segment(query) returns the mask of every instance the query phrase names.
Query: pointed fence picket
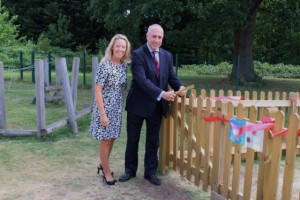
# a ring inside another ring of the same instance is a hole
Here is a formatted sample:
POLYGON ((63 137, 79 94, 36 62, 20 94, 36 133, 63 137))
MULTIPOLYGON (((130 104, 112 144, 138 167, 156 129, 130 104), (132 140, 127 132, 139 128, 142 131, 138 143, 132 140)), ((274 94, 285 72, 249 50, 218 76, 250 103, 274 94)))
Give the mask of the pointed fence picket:
POLYGON ((219 91, 217 96, 214 90, 209 91, 210 97, 206 96, 207 92, 203 89, 197 98, 195 89, 187 97, 178 97, 172 103, 167 118, 163 120, 161 135, 159 170, 163 173, 168 169, 178 170, 181 175, 194 182, 196 186, 201 186, 204 191, 211 191, 213 199, 293 199, 299 197, 299 188, 293 187, 295 173, 300 173, 298 166, 300 151, 299 133, 300 125, 300 103, 299 92, 290 93, 268 92, 260 92, 260 96, 255 90, 252 94, 245 92, 243 98, 240 91, 235 94, 229 90, 226 97, 224 91, 219 91), (262 123, 262 117, 270 117, 275 119, 274 126, 271 131, 275 133, 287 128, 287 134, 282 134, 272 137, 268 129, 264 131, 264 138, 263 153, 229 141, 229 121, 230 117, 246 120, 252 123, 262 123))

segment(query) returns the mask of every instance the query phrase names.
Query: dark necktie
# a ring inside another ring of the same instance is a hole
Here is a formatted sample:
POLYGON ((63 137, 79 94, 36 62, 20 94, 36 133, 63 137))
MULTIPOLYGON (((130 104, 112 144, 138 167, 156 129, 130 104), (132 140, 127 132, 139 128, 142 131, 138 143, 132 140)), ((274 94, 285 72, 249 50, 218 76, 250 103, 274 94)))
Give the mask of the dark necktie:
POLYGON ((153 51, 154 62, 156 67, 156 72, 159 77, 160 73, 159 75, 159 69, 160 67, 158 61, 156 57, 156 55, 158 52, 157 51, 153 51))

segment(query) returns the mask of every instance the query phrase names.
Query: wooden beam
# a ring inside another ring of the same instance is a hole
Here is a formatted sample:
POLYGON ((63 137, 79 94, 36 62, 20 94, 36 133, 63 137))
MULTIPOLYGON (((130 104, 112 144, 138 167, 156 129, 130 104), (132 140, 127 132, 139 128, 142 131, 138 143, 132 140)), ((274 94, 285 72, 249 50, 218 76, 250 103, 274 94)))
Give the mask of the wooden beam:
POLYGON ((3 64, 4 63, 0 62, 0 129, 6 129, 6 117, 5 100, 5 96, 4 79, 4 69, 3 64))
POLYGON ((37 134, 37 130, 26 130, 10 129, 0 129, 0 135, 7 136, 36 136, 37 134))

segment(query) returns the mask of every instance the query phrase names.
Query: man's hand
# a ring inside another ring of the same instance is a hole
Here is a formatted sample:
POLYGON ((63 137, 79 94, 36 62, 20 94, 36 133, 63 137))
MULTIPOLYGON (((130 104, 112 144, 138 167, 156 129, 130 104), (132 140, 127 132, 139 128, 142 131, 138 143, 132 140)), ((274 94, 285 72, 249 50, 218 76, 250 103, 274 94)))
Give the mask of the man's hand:
MULTIPOLYGON (((178 95, 179 96, 181 97, 186 95, 186 90, 185 91, 179 92, 178 95)), ((179 88, 179 91, 182 90, 186 89, 185 88, 186 87, 182 86, 179 88)))
POLYGON ((175 97, 176 97, 176 93, 175 95, 174 91, 166 91, 168 92, 164 92, 162 96, 162 98, 166 100, 167 101, 174 101, 175 97))

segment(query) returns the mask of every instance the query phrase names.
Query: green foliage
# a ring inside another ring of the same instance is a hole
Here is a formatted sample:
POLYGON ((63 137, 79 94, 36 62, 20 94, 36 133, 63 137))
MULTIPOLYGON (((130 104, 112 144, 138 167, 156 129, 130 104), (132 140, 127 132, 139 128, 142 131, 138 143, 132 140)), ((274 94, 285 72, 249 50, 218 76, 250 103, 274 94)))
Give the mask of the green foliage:
MULTIPOLYGON (((23 67, 32 66, 32 52, 34 52, 35 59, 40 59, 47 58, 49 53, 51 53, 51 61, 53 65, 54 59, 58 57, 65 57, 67 61, 67 65, 69 69, 71 69, 74 56, 75 57, 79 57, 81 62, 80 66, 83 66, 84 55, 84 51, 73 51, 69 49, 64 49, 57 47, 51 47, 47 38, 42 38, 37 45, 30 41, 15 46, 5 47, 0 47, 0 52, 2 52, 0 55, 0 61, 4 63, 4 67, 7 68, 15 69, 19 68, 20 64, 20 55, 22 51, 22 61, 23 67)), ((86 70, 91 72, 91 58, 93 55, 86 53, 86 70)))
POLYGON ((33 48, 34 51, 39 52, 43 51, 47 52, 52 50, 50 49, 54 49, 51 46, 51 42, 49 38, 48 40, 47 36, 46 38, 44 34, 41 34, 38 40, 38 41, 37 45, 33 48))
MULTIPOLYGON (((290 65, 286 65, 281 63, 272 65, 267 63, 263 63, 256 61, 254 63, 254 69, 257 74, 262 77, 284 78, 300 78, 300 66, 290 65)), ((202 64, 198 65, 195 64, 191 65, 182 65, 182 66, 181 70, 183 70, 188 74, 196 74, 194 73, 201 75, 223 75, 228 76, 231 72, 232 68, 232 64, 231 64, 227 62, 223 62, 216 65, 206 65, 202 64)))
MULTIPOLYGON (((163 47, 174 53, 184 53, 201 57, 202 63, 216 64, 223 61, 232 62, 234 57, 234 31, 238 28, 243 30, 249 22, 249 13, 253 7, 258 8, 255 22, 255 32, 253 40, 253 49, 254 59, 272 64, 277 63, 286 63, 299 65, 300 61, 300 19, 299 0, 280 1, 224 0, 199 1, 195 0, 166 0, 162 1, 154 0, 141 1, 135 0, 93 0, 87 1, 73 0, 73 2, 57 0, 25 0, 21 1, 1 0, 11 16, 19 16, 13 21, 21 35, 40 45, 39 49, 47 49, 50 41, 51 46, 57 46, 74 50, 83 50, 102 55, 103 49, 99 44, 100 40, 109 40, 114 34, 119 33, 125 34, 129 39, 134 49, 145 42, 145 35, 147 27, 154 22, 162 25, 165 31, 163 47), (42 33, 46 33, 42 36, 50 40, 41 40, 42 33)), ((7 24, 0 24, 0 30, 7 24)), ((4 32, 0 31, 0 39, 4 32)), ((11 33, 8 37, 14 37, 11 33)), ((10 43, 10 39, 4 42, 10 43)), ((190 62, 181 64, 190 64, 190 62)), ((247 46, 251 46, 249 42, 247 46)))
MULTIPOLYGON (((95 20, 91 19, 90 13, 86 9, 90 1, 72 0, 72 4, 68 1, 54 0, 26 0, 20 1, 2 0, 3 4, 7 7, 11 15, 15 16, 19 16, 15 23, 20 25, 19 29, 20 35, 24 35, 31 40, 37 42, 40 36, 44 32, 54 32, 56 36, 59 35, 59 42, 56 43, 50 43, 54 46, 58 43, 61 48, 70 48, 74 51, 78 45, 88 45, 89 49, 95 50, 95 46, 99 37, 107 34, 106 29, 100 24, 95 23, 95 20), (62 36, 59 28, 61 21, 64 21, 64 25, 61 30, 64 31, 66 23, 65 22, 69 20, 66 35, 62 36), (70 38, 70 32, 72 35, 72 40, 65 41, 70 38), (51 26, 49 31, 49 25, 51 26)), ((53 38, 46 36, 53 42, 54 42, 53 38)))
POLYGON ((182 19, 180 14, 183 9, 183 5, 182 1, 175 0, 153 1, 127 0, 123 1, 115 0, 91 0, 89 5, 88 10, 92 15, 93 19, 96 19, 98 23, 103 23, 108 30, 112 32, 118 32, 127 35, 134 47, 138 46, 145 41, 145 34, 148 26, 153 23, 161 23, 166 30, 173 30, 177 23, 182 19))
POLYGON ((17 42, 18 32, 17 30, 18 26, 16 25, 14 25, 14 23, 17 18, 17 16, 14 16, 10 18, 9 15, 8 11, 5 10, 5 8, 1 7, 1 3, 0 5, 0 45, 1 47, 12 46, 16 44, 17 42))
POLYGON ((254 63, 254 68, 257 74, 261 75, 262 76, 272 77, 281 78, 300 78, 300 66, 290 65, 286 65, 282 63, 271 65, 267 63, 263 63, 256 61, 254 63))
POLYGON ((97 47, 98 46, 99 51, 98 55, 100 56, 98 57, 103 57, 105 53, 106 47, 108 46, 109 42, 109 41, 104 38, 103 39, 99 39, 98 43, 97 47))
POLYGON ((48 38, 49 38, 51 45, 55 46, 59 46, 63 47, 68 48, 74 45, 75 43, 76 42, 72 41, 72 33, 68 30, 69 28, 70 20, 67 16, 63 15, 60 13, 56 24, 51 24, 48 26, 48 30, 45 32, 45 36, 48 38))
POLYGON ((190 71, 192 73, 196 73, 200 75, 226 75, 230 74, 232 67, 232 65, 226 62, 223 62, 217 65, 206 65, 202 64, 198 65, 192 64, 194 65, 182 65, 182 69, 186 71, 190 71))
POLYGON ((300 44, 300 17, 299 0, 291 0, 287 1, 262 1, 262 5, 260 11, 257 15, 257 22, 255 26, 256 30, 254 40, 254 56, 259 58, 260 62, 275 63, 281 63, 299 64, 300 62, 299 56, 300 52, 299 46, 300 44))
POLYGON ((22 51, 23 61, 23 66, 30 65, 31 63, 31 52, 33 48, 34 50, 35 45, 33 42, 29 41, 25 42, 23 42, 19 44, 13 45, 15 46, 1 47, 0 45, 0 62, 1 60, 4 64, 5 68, 17 68, 19 65, 20 67, 20 54, 22 51))

